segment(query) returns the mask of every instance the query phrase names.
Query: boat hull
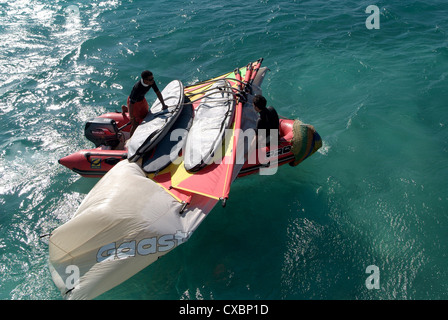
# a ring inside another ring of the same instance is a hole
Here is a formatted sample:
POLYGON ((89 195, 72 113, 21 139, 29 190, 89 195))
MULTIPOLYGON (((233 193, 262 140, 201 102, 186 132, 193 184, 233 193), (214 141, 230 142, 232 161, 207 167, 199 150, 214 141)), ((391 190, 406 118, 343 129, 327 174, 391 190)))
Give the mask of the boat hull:
MULTIPOLYGON (((298 120, 281 118, 279 122, 279 141, 269 146, 262 146, 257 149, 255 161, 251 157, 240 166, 237 176, 241 177, 257 173, 269 166, 282 166, 288 163, 294 167, 318 150, 322 145, 322 140, 312 125, 305 124, 298 120)), ((101 178, 117 163, 128 158, 128 151, 124 143, 120 143, 117 147, 112 150, 106 146, 101 146, 94 148, 81 150, 60 159, 59 163, 84 177, 95 178, 101 178)), ((129 139, 130 123, 129 114, 125 112, 109 112, 98 117, 113 119, 124 135, 124 140, 129 139)), ((248 96, 261 93, 261 85, 268 70, 265 66, 253 73, 253 79, 243 79, 250 82, 252 94, 248 96)), ((252 129, 255 125, 253 119, 257 117, 249 101, 243 109, 242 130, 252 129)), ((192 97, 204 87, 220 79, 229 79, 230 73, 184 88, 186 96, 192 97)), ((199 106, 199 100, 192 103, 194 110, 199 106)))
MULTIPOLYGON (((270 146, 257 149, 257 156, 255 161, 246 160, 242 168, 238 173, 238 177, 242 177, 259 173, 259 171, 272 165, 274 159, 278 167, 288 164, 295 166, 311 155, 321 147, 322 143, 320 136, 311 125, 303 124, 298 120, 286 119, 280 119, 279 124, 280 137, 277 145, 275 149, 270 146), (310 136, 305 136, 304 149, 294 152, 293 145, 298 142, 294 138, 294 123, 301 125, 310 130, 310 136), (304 154, 303 159, 296 159, 299 153, 304 154), (264 156, 268 161, 262 161, 260 155, 264 156)), ((81 150, 70 155, 60 159, 59 163, 80 175, 89 178, 100 178, 103 176, 120 161, 127 159, 127 150, 110 150, 102 147, 87 149, 81 150)), ((126 121, 120 113, 113 114, 113 117, 117 122, 122 123, 126 121)), ((110 116, 110 113, 102 116, 110 116)))

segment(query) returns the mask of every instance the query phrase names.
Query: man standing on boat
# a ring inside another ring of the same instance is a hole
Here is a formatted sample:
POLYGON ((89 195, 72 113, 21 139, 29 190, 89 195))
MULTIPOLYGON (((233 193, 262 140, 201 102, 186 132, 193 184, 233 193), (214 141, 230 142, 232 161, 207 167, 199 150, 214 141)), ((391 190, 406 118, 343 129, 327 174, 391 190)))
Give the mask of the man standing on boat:
POLYGON ((145 97, 146 93, 152 88, 157 96, 162 105, 163 110, 167 109, 162 95, 155 82, 154 77, 152 71, 146 70, 141 73, 141 79, 135 83, 129 96, 127 102, 127 110, 125 106, 122 105, 123 115, 125 111, 129 111, 129 114, 131 122, 131 126, 130 135, 132 136, 134 132, 137 127, 143 120, 149 112, 149 106, 147 101, 145 97))

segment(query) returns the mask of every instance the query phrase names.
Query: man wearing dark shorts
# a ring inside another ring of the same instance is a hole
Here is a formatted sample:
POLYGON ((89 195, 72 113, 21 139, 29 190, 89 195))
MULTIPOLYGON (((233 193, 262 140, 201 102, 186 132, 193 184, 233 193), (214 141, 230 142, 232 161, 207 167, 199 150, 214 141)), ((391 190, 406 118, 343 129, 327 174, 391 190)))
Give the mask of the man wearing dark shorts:
MULTIPOLYGON (((137 127, 143 120, 149 112, 149 106, 147 101, 145 97, 146 93, 152 88, 157 96, 162 105, 163 110, 167 109, 161 93, 156 84, 154 78, 153 74, 148 70, 146 70, 141 73, 141 79, 135 83, 129 96, 127 102, 127 109, 128 109, 131 122, 131 126, 130 135, 132 136, 134 132, 137 127)), ((123 112, 125 111, 123 107, 123 112)))

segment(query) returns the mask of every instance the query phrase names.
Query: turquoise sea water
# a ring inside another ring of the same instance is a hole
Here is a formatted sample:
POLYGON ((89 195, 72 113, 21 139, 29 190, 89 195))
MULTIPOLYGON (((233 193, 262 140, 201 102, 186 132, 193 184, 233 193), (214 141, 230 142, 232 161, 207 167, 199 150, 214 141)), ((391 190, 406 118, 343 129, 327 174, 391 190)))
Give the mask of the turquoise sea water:
POLYGON ((92 145, 82 136, 85 122, 99 114, 121 108, 141 70, 148 68, 153 71, 160 88, 175 78, 189 84, 221 74, 262 57, 269 70, 262 87, 264 94, 281 115, 313 124, 325 142, 319 152, 295 168, 284 166, 273 176, 254 175, 234 182, 227 208, 215 207, 188 242, 97 299, 448 299, 448 199, 447 188, 448 166, 448 5, 443 0, 425 1, 233 1, 55 1, 23 0, 0 2, 0 299, 61 299, 47 267, 48 245, 38 237, 67 222, 97 180, 80 177, 56 163, 59 158, 92 145), (380 29, 368 29, 365 23, 370 14, 364 11, 370 4, 380 8, 380 29), (379 289, 368 289, 366 268, 371 265, 379 267, 379 289))

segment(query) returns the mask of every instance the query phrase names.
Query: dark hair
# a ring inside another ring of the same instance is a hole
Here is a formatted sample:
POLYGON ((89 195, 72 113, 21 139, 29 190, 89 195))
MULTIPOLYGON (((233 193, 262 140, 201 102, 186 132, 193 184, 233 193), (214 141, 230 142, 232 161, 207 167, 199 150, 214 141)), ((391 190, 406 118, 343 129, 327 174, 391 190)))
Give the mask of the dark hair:
POLYGON ((265 98, 261 95, 255 95, 253 99, 253 103, 258 109, 262 110, 266 109, 266 106, 267 102, 265 98))
POLYGON ((146 70, 141 73, 141 77, 142 79, 146 79, 154 75, 153 74, 151 71, 147 70, 146 70))

